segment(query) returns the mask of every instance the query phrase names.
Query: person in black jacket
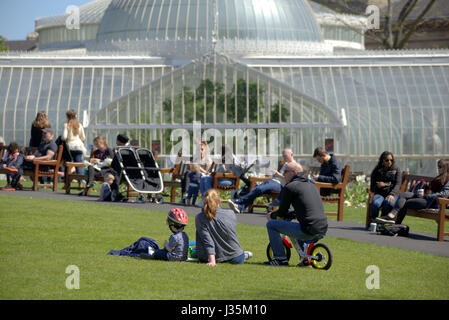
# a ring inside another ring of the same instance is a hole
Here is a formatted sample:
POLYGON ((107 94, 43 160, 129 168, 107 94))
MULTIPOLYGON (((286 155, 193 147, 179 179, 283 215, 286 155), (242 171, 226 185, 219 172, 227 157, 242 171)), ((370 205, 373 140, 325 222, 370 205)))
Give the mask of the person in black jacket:
POLYGON ((437 200, 437 198, 449 198, 449 159, 440 159, 438 162, 438 176, 430 181, 429 186, 423 195, 421 194, 413 192, 401 192, 398 199, 395 204, 393 210, 386 215, 376 219, 377 222, 384 223, 392 223, 401 224, 406 215, 408 209, 412 209, 416 210, 423 209, 428 209, 430 208, 435 209, 439 207, 437 200))
POLYGON ((386 216, 393 208, 398 198, 398 192, 400 188, 402 179, 402 174, 399 168, 395 164, 393 153, 385 151, 379 157, 378 163, 372 172, 371 175, 370 191, 374 193, 374 194, 370 208, 370 213, 372 222, 375 222, 379 214, 379 210, 381 208, 382 216, 386 216))
POLYGON ((280 206, 278 210, 267 214, 268 223, 267 228, 271 247, 273 251, 274 260, 264 263, 272 266, 284 266, 288 265, 288 261, 285 255, 282 239, 280 234, 284 234, 302 241, 324 238, 328 228, 327 218, 325 214, 324 209, 318 190, 315 186, 301 170, 301 167, 294 163, 289 163, 284 172, 284 178, 287 183, 284 188, 284 191, 280 206), (283 220, 278 220, 275 218, 287 218, 291 215, 289 209, 291 204, 294 209, 294 214, 298 222, 283 220))
POLYGON ((44 111, 39 111, 37 114, 35 119, 32 124, 31 129, 31 135, 30 139, 29 146, 32 150, 33 154, 37 149, 42 142, 43 134, 43 130, 47 128, 51 128, 51 124, 48 120, 47 113, 44 111))
MULTIPOLYGON (((314 159, 321 164, 319 175, 312 176, 313 181, 330 183, 335 184, 340 182, 341 180, 342 165, 335 155, 327 153, 324 148, 318 147, 314 150, 313 157, 314 159)), ((322 196, 327 196, 332 193, 332 189, 323 188, 320 192, 322 196)))

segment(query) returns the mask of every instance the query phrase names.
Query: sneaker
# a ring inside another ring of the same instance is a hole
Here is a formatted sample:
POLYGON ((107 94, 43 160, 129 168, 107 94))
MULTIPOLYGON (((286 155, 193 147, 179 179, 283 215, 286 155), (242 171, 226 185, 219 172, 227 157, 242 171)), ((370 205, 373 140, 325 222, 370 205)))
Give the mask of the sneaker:
POLYGON ((240 214, 241 212, 240 208, 239 208, 240 206, 231 200, 228 200, 227 202, 232 210, 237 214, 240 214))
POLYGON ((1 190, 6 191, 16 191, 15 187, 14 189, 10 184, 7 184, 6 186, 1 189, 1 190))
POLYGON ((141 259, 151 260, 153 259, 153 255, 152 255, 145 253, 141 253, 140 256, 141 259))
POLYGON ((281 260, 277 259, 275 259, 273 260, 262 263, 265 265, 270 266, 288 266, 288 260, 286 259, 281 260))
POLYGON ((395 223, 395 218, 392 218, 387 215, 379 217, 376 218, 377 223, 378 222, 385 223, 395 223))
POLYGON ((280 201, 277 199, 273 200, 271 203, 267 203, 266 206, 267 207, 279 207, 280 205, 280 201))
POLYGON ((308 258, 305 258, 296 266, 301 267, 310 267, 311 265, 311 264, 308 258))
POLYGON ((249 259, 253 256, 253 253, 249 251, 244 251, 245 259, 245 261, 249 259))

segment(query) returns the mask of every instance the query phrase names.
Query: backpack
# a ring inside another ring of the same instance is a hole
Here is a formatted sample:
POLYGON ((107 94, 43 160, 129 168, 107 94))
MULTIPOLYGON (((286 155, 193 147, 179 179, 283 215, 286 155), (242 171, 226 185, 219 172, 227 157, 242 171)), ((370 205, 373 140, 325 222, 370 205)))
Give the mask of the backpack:
POLYGON ((396 236, 402 236, 407 237, 409 233, 409 228, 407 225, 397 224, 386 225, 384 224, 378 224, 377 227, 377 233, 383 235, 387 235, 395 237, 396 236))

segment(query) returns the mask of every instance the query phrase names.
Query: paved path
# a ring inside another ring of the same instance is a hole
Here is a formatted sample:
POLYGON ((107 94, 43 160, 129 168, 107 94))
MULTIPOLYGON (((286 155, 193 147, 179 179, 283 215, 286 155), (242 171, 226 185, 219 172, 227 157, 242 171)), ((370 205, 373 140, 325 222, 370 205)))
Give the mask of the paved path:
MULTIPOLYGON (((383 236, 368 232, 364 229, 364 225, 352 222, 340 222, 329 220, 329 227, 327 235, 331 237, 349 239, 354 241, 371 243, 384 246, 388 246, 424 252, 449 257, 449 237, 445 237, 445 241, 441 242, 436 241, 436 234, 429 234, 411 231, 409 237, 395 237, 383 236)), ((63 193, 55 193, 48 191, 43 191, 33 192, 29 191, 11 192, 0 191, 0 195, 5 194, 16 196, 33 197, 64 200, 79 201, 86 201, 99 204, 110 205, 111 204, 120 206, 140 208, 150 210, 167 211, 174 206, 169 203, 159 204, 155 204, 147 202, 143 203, 132 203, 134 202, 122 203, 98 202, 96 197, 80 197, 74 194, 70 195, 63 193)), ((253 225, 265 226, 266 222, 265 214, 259 213, 246 213, 238 215, 238 222, 253 225)), ((182 207, 186 212, 193 215, 199 212, 199 208, 184 206, 176 204, 176 206, 182 207)))

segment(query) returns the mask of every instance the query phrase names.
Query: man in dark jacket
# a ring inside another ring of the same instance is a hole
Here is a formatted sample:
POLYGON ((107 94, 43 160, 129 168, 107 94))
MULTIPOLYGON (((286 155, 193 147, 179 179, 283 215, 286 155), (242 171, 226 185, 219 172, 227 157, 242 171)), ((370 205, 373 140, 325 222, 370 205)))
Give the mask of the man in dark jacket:
POLYGON ((264 263, 273 266, 281 266, 288 265, 288 261, 285 255, 283 244, 280 234, 284 234, 302 241, 324 238, 328 228, 327 219, 318 190, 315 186, 307 177, 296 163, 289 163, 284 172, 284 176, 286 183, 284 192, 279 209, 277 211, 267 214, 268 223, 267 228, 271 247, 273 251, 274 260, 264 263), (290 205, 294 207, 294 214, 298 222, 294 222, 285 220, 277 220, 278 217, 288 218, 290 205))
MULTIPOLYGON (((342 163, 332 154, 328 154, 322 147, 317 147, 314 151, 313 158, 321 164, 320 171, 319 175, 316 175, 312 177, 313 180, 319 182, 323 182, 335 184, 341 182, 342 163)), ((331 189, 321 189, 321 196, 327 196, 331 193, 331 189)))

